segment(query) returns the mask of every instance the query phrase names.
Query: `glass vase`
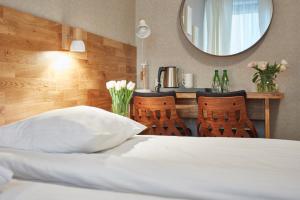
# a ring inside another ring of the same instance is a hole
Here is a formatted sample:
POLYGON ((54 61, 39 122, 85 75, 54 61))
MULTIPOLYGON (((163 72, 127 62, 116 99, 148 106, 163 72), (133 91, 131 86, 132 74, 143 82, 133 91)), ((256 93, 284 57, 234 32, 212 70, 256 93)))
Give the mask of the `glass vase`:
POLYGON ((276 92, 278 91, 278 87, 276 83, 272 82, 265 82, 267 83, 259 82, 261 83, 257 83, 257 92, 262 92, 260 93, 267 92, 276 92))
POLYGON ((119 115, 126 117, 130 116, 129 115, 129 105, 128 103, 116 102, 113 101, 112 104, 112 112, 119 115))
POLYGON ((260 80, 261 81, 257 82, 257 91, 260 92, 274 92, 278 91, 278 87, 275 81, 276 76, 275 75, 274 73, 261 73, 260 76, 260 80))

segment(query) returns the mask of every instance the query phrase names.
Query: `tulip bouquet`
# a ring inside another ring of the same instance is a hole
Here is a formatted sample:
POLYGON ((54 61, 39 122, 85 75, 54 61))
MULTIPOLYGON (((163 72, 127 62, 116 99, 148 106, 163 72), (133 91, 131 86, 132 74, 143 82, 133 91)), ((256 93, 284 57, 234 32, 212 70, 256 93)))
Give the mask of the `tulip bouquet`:
POLYGON ((135 83, 131 82, 131 81, 127 83, 127 81, 126 80, 118 81, 114 81, 114 80, 106 83, 106 86, 112 98, 112 112, 123 116, 128 116, 129 104, 132 97, 133 92, 135 87, 135 83))
POLYGON ((260 92, 274 92, 278 90, 278 87, 274 80, 276 79, 278 74, 286 70, 288 64, 286 60, 282 60, 280 64, 274 63, 275 64, 270 64, 267 62, 261 61, 263 62, 252 62, 248 64, 248 67, 251 68, 255 69, 256 71, 253 76, 252 82, 256 84, 257 86, 257 91, 260 92))

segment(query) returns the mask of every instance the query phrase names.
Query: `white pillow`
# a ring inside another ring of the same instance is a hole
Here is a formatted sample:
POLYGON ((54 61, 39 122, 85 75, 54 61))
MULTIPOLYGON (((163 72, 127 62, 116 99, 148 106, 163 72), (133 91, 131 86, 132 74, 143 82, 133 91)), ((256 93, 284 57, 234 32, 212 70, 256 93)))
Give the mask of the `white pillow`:
POLYGON ((0 127, 0 147, 12 148, 35 151, 39 151, 52 153, 90 153, 112 148, 122 143, 129 138, 143 131, 146 127, 143 125, 130 119, 98 108, 86 106, 79 106, 68 108, 55 110, 47 112, 25 120, 20 121, 10 125, 0 127))
POLYGON ((0 186, 2 186, 9 182, 12 178, 13 174, 13 172, 5 168, 0 166, 0 186))

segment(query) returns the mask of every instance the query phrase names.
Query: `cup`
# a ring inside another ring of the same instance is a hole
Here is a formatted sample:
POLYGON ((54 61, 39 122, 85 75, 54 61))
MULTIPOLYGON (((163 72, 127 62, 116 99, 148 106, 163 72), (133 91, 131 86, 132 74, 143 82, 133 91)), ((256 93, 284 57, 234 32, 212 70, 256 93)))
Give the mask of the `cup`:
POLYGON ((186 88, 193 88, 193 74, 191 73, 186 73, 188 74, 184 74, 183 77, 182 85, 186 88))

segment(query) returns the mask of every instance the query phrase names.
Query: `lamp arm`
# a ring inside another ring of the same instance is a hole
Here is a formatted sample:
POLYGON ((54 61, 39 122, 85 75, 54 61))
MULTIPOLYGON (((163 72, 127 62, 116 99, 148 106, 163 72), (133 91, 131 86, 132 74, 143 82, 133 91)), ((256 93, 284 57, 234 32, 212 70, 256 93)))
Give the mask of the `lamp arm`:
POLYGON ((141 44, 141 56, 142 54, 141 59, 143 65, 144 63, 144 39, 142 39, 141 44))

